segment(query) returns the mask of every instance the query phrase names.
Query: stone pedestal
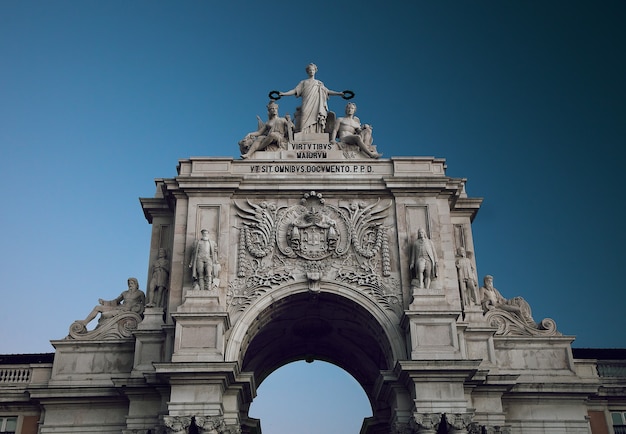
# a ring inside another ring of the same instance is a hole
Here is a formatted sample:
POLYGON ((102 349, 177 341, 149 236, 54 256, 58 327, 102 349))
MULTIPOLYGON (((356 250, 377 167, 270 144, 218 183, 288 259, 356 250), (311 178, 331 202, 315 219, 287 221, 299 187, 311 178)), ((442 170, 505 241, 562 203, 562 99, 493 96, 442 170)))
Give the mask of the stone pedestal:
POLYGON ((330 143, 330 138, 328 133, 306 133, 298 132, 294 134, 294 143, 330 143))
POLYGON ((185 301, 172 316, 176 324, 174 347, 174 353, 172 357, 172 362, 218 362, 224 360, 224 333, 230 326, 229 316, 220 305, 218 296, 215 291, 187 290, 185 301))
POLYGON ((411 360, 459 359, 462 357, 458 336, 457 325, 456 321, 459 316, 459 312, 451 311, 405 311, 405 316, 402 324, 409 336, 411 360))
POLYGON ((475 377, 480 361, 472 360, 440 361, 435 359, 423 361, 402 361, 398 363, 398 377, 408 388, 413 390, 414 402, 414 408, 418 409, 420 413, 439 413, 468 413, 468 404, 465 394, 465 383, 475 377))
POLYGON ((134 363, 132 375, 135 377, 143 377, 144 373, 154 372, 154 368, 153 363, 157 363, 164 360, 164 338, 165 334, 162 328, 165 324, 163 319, 164 315, 163 307, 147 307, 144 312, 144 317, 142 322, 138 326, 137 330, 133 333, 136 339, 134 363))
POLYGON ((256 390, 253 378, 249 373, 241 373, 236 362, 177 362, 173 363, 156 364, 157 375, 167 379, 171 387, 171 391, 168 403, 168 415, 173 416, 222 416, 228 425, 240 423, 240 401, 251 402, 256 390))

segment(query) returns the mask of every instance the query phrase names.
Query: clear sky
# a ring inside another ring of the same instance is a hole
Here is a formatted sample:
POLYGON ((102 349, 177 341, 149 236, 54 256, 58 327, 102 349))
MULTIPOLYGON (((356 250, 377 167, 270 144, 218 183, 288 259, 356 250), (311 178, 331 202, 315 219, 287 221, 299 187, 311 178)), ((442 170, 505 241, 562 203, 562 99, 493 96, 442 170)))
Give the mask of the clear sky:
MULTIPOLYGON (((485 198, 473 226, 479 278, 492 273, 495 285, 507 298, 522 295, 531 305, 535 319, 553 318, 562 334, 576 336, 574 347, 626 347, 625 234, 621 200, 626 140, 626 1, 388 1, 382 2, 326 1, 307 2, 110 0, 0 1, 0 168, 5 184, 1 210, 0 353, 53 352, 49 340, 64 338, 72 321, 84 318, 99 298, 112 299, 124 289, 128 276, 136 276, 145 290, 150 232, 137 198, 154 196, 154 178, 175 177, 177 160, 194 156, 238 156, 238 140, 256 128, 256 115, 265 116, 269 90, 290 90, 305 76, 304 65, 314 61, 319 67, 317 77, 333 90, 353 89, 361 121, 372 124, 378 150, 389 156, 433 156, 447 159, 449 176, 467 178, 468 196, 485 198)), ((319 363, 293 365, 277 371, 260 388, 253 410, 278 387, 290 388, 290 369, 303 368, 300 380, 348 375, 319 363)), ((265 434, 308 433, 280 423, 263 413, 265 434)), ((325 427, 326 434, 357 431, 365 411, 351 420, 357 428, 325 427)), ((292 113, 298 100, 286 97, 280 101, 281 114, 292 113)), ((331 97, 330 109, 341 113, 345 101, 331 97)), ((364 395, 355 382, 353 389, 362 400, 364 395)))

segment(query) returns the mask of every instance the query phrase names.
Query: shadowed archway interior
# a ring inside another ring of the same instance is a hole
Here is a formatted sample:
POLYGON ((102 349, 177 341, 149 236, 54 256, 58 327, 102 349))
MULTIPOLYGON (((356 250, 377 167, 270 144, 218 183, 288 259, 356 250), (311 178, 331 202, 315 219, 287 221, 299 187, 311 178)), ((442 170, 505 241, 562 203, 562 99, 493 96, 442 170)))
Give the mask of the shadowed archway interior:
POLYGON ((382 328, 367 311, 353 302, 337 295, 322 292, 317 294, 309 293, 301 293, 276 301, 257 316, 242 344, 243 360, 243 371, 254 372, 256 383, 261 384, 266 377, 285 364, 299 360, 311 361, 320 360, 334 364, 350 373, 363 388, 374 408, 379 407, 375 402, 375 387, 382 371, 392 369, 393 357, 390 345, 382 328))

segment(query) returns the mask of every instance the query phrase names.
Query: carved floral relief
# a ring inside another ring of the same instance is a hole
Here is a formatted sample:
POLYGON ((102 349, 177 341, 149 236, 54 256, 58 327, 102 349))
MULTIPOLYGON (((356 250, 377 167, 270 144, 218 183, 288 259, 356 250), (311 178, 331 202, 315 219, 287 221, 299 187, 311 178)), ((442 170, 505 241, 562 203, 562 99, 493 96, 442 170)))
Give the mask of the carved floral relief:
POLYGON ((391 203, 381 204, 380 200, 369 203, 355 200, 345 207, 328 204, 321 193, 312 191, 304 194, 299 204, 288 206, 281 206, 273 202, 265 201, 258 203, 248 200, 244 202, 234 201, 240 221, 237 272, 237 278, 230 282, 228 293, 229 308, 242 311, 255 299, 273 288, 291 281, 307 280, 311 293, 319 292, 321 281, 341 282, 356 288, 388 309, 402 309, 399 280, 392 275, 389 245, 389 227, 384 225, 391 203))

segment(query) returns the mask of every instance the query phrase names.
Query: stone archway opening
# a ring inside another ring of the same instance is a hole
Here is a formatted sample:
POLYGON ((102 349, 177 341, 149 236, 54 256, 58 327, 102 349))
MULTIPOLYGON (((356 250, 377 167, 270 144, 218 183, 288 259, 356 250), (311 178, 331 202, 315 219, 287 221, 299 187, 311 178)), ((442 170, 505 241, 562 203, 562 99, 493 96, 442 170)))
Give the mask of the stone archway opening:
POLYGON ((358 433, 364 419, 372 416, 371 406, 364 391, 354 378, 344 370, 332 364, 320 361, 309 363, 300 361, 287 364, 271 374, 257 390, 258 394, 250 407, 249 416, 262 421, 263 434, 277 434, 289 432, 297 432, 303 434, 325 433, 332 434, 358 433))
POLYGON ((372 415, 369 423, 389 420, 391 404, 388 396, 381 397, 380 390, 383 373, 392 371, 395 358, 389 340, 383 328, 370 312, 353 301, 339 295, 328 292, 313 293, 309 291, 296 293, 275 301, 260 312, 251 323, 241 346, 242 370, 253 373, 258 388, 268 376, 287 364, 298 361, 313 362, 320 361, 330 363, 347 372, 360 386, 368 399, 372 415))

